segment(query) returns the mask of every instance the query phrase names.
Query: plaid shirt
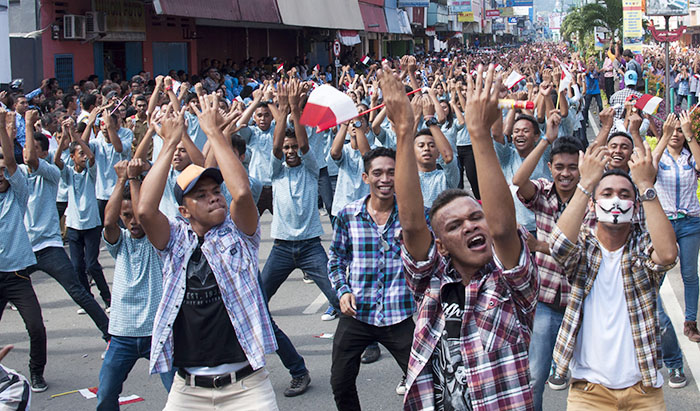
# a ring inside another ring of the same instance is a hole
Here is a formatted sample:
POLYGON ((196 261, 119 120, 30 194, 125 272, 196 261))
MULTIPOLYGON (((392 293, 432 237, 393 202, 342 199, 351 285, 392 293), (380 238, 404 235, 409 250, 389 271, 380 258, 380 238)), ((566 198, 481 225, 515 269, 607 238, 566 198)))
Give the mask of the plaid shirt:
POLYGON ((641 97, 642 93, 636 91, 632 88, 625 87, 625 88, 618 91, 613 94, 610 98, 610 104, 615 110, 615 118, 619 119, 623 119, 625 111, 624 105, 628 97, 632 95, 636 97, 641 97))
MULTIPOLYGON (((648 231, 642 229, 640 225, 633 224, 633 228, 624 247, 621 264, 625 297, 628 309, 637 360, 642 376, 642 384, 648 387, 657 386, 657 369, 661 368, 661 338, 657 310, 657 295, 661 280, 665 272, 671 269, 677 262, 664 266, 654 263, 651 258, 653 247, 648 231)), ((563 268, 567 274, 572 287, 570 299, 557 337, 553 356, 559 375, 566 375, 574 350, 583 315, 583 304, 593 285, 601 265, 602 255, 598 240, 590 228, 584 225, 575 244, 568 240, 559 228, 555 227, 551 236, 550 249, 554 258, 563 268)))
POLYGON ((697 165, 688 149, 683 148, 677 160, 672 157, 667 148, 659 160, 657 178, 655 185, 662 206, 666 214, 670 218, 678 218, 684 215, 696 217, 700 217, 700 204, 697 197, 696 192, 698 185, 698 178, 700 174, 697 170, 697 165))
MULTIPOLYGON (((521 228, 519 233, 522 247, 518 265, 512 269, 504 271, 500 262, 495 258, 474 275, 465 290, 465 310, 462 322, 461 341, 461 352, 467 374, 466 382, 474 411, 515 409, 533 410, 533 397, 530 380, 528 353, 538 292, 538 278, 535 264, 525 242, 526 232, 521 228)), ((449 259, 438 254, 433 240, 426 261, 415 261, 403 246, 402 255, 408 284, 415 294, 423 297, 415 330, 406 379, 407 391, 404 402, 404 410, 425 410, 434 408, 434 398, 432 360, 434 350, 445 328, 445 318, 441 302, 441 291, 444 284, 461 282, 461 276, 454 269, 449 259)))
MULTIPOLYGON (((531 181, 535 186, 535 194, 528 202, 518 193, 519 200, 530 210, 534 212, 537 230, 537 240, 545 242, 549 242, 549 237, 561 214, 560 203, 553 181, 543 178, 531 181)), ((570 292, 570 286, 563 271, 557 262, 549 255, 537 252, 535 257, 540 283, 538 301, 550 304, 555 302, 557 291, 561 292, 560 306, 564 307, 567 305, 570 292)))
POLYGON ((334 223, 334 239, 330 247, 328 267, 330 281, 339 297, 348 292, 355 294, 357 311, 356 319, 365 323, 381 327, 396 324, 411 316, 415 311, 415 304, 412 292, 406 285, 401 257, 400 234, 401 227, 398 218, 398 208, 394 200, 394 208, 385 225, 384 231, 380 232, 376 224, 367 211, 368 195, 358 200, 351 202, 340 211, 334 223))
MULTIPOLYGON (((258 252, 260 240, 260 226, 252 237, 241 232, 228 215, 223 223, 209 230, 205 235, 201 250, 209 263, 222 295, 222 299, 240 344, 252 368, 256 370, 265 365, 265 355, 276 351, 277 347, 269 316, 258 280, 258 252)), ((190 258, 198 243, 198 238, 188 222, 180 217, 170 221, 170 239, 164 250, 159 251, 163 264, 163 295, 156 313, 151 345, 150 370, 151 374, 167 372, 172 368, 174 344, 172 326, 177 316, 184 297, 186 286, 186 268, 190 258)))

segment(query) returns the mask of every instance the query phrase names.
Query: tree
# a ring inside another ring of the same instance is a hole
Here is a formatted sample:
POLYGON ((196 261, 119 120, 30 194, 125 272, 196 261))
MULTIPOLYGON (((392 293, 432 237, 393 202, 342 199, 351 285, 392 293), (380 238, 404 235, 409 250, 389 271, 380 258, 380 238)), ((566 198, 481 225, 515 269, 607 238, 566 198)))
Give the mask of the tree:
POLYGON ((582 6, 581 11, 582 17, 587 24, 592 27, 605 27, 615 39, 622 28, 623 17, 622 14, 622 2, 619 0, 597 0, 597 3, 589 3, 582 6))

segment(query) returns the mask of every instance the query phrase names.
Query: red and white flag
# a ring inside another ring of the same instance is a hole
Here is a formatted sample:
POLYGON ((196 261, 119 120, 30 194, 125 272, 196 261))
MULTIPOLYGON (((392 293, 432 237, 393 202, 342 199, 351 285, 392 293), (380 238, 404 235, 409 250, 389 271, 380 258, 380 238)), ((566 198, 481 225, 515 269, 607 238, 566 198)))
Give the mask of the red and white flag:
POLYGON ((644 94, 638 98, 635 104, 636 108, 647 114, 656 114, 660 104, 664 100, 660 97, 654 96, 648 94, 644 94))
POLYGON ((284 63, 282 63, 277 67, 276 71, 277 73, 284 72, 284 63))
POLYGON ((501 64, 500 64, 498 64, 495 69, 497 71, 495 72, 499 72, 505 69, 504 68, 501 64))
POLYGON ((308 126, 317 127, 318 131, 322 131, 328 129, 357 116, 358 112, 354 103, 350 97, 332 86, 325 84, 313 90, 310 94, 300 119, 300 123, 308 126))
POLYGON ((320 72, 320 64, 318 64, 314 66, 314 71, 320 72))
POLYGON ((369 62, 372 60, 368 57, 370 56, 365 55, 362 59, 362 61, 361 59, 362 64, 367 65, 369 65, 369 62))
POLYGON ((559 64, 562 71, 559 86, 558 93, 561 93, 563 91, 568 90, 569 86, 573 83, 573 76, 567 65, 563 64, 556 56, 552 58, 559 64))
POLYGON ((512 71, 509 75, 504 82, 504 85, 510 90, 521 81, 526 78, 525 77, 525 76, 520 74, 516 71, 512 71))

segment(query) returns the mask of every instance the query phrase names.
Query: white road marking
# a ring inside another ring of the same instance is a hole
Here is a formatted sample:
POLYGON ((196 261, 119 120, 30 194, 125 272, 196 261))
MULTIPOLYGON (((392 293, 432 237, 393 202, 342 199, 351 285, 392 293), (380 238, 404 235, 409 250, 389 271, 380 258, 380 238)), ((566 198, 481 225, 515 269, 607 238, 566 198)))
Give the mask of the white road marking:
POLYGON ((594 134, 595 136, 596 134, 596 137, 600 130, 597 119, 593 116, 593 114, 589 109, 588 116, 588 122, 593 130, 594 134))
POLYGON ((322 293, 321 292, 318 296, 302 313, 306 315, 311 314, 317 313, 321 308, 327 301, 326 296, 322 293))
POLYGON ((664 302, 664 307, 667 314, 673 323, 675 332, 685 360, 694 378, 693 379, 697 388, 700 392, 700 387, 697 380, 700 376, 700 350, 697 343, 691 342, 683 333, 684 314, 682 310, 679 302, 668 279, 665 280, 660 290, 661 297, 664 302))

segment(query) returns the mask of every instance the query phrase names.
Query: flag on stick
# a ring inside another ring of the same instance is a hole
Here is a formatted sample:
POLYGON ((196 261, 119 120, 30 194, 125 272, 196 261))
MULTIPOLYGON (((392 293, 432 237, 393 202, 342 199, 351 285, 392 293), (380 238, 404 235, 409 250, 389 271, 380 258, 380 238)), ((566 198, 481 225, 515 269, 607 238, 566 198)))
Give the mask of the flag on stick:
POLYGON ((506 79, 504 83, 505 86, 510 90, 521 81, 526 78, 525 77, 525 76, 520 74, 516 71, 514 71, 510 73, 510 74, 506 79))
POLYGON ((354 103, 350 97, 328 84, 324 84, 313 90, 309 96, 300 120, 300 124, 316 127, 321 131, 328 129, 357 116, 358 112, 354 103))
POLYGON ((644 94, 637 98, 635 105, 636 108, 647 114, 653 115, 656 114, 660 104, 663 100, 661 97, 653 96, 648 94, 644 94))

